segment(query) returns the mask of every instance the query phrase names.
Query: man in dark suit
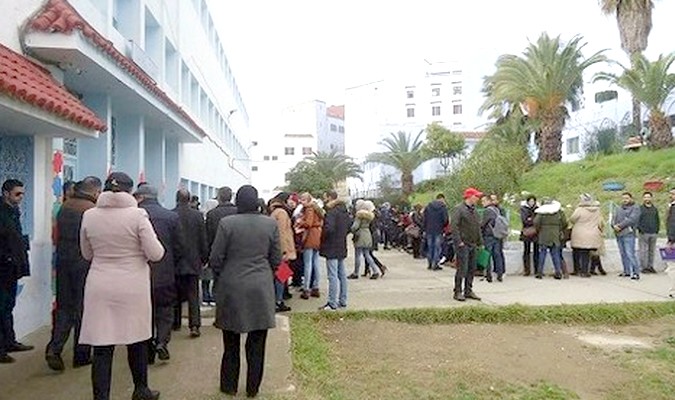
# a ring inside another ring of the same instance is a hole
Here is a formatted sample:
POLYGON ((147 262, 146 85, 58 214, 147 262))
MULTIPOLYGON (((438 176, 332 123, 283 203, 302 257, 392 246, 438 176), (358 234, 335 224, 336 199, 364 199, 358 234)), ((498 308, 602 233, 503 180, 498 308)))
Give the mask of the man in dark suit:
POLYGON ((178 213, 182 236, 185 241, 184 253, 178 265, 178 269, 176 278, 178 298, 174 311, 174 326, 180 326, 182 315, 182 302, 187 300, 190 333, 190 337, 199 337, 201 325, 199 291, 199 279, 202 269, 208 258, 206 230, 202 213, 190 207, 190 194, 187 190, 181 189, 176 194, 177 207, 173 211, 178 213))
POLYGON ((7 179, 2 186, 2 198, 0 204, 0 363, 11 363, 15 361, 8 353, 13 352, 33 350, 33 346, 25 345, 17 341, 14 329, 13 310, 15 306, 19 279, 29 275, 29 269, 28 252, 29 248, 27 236, 23 235, 20 219, 20 213, 19 206, 25 194, 25 188, 23 183, 15 179, 7 179))

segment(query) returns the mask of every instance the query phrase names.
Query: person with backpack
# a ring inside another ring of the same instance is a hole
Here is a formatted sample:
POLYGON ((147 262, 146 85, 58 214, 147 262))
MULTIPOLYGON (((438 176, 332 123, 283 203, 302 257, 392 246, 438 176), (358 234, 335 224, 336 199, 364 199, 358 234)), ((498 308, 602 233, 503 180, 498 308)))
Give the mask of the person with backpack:
POLYGON ((495 202, 496 196, 483 196, 482 202, 485 209, 481 221, 481 232, 485 243, 485 247, 490 253, 492 262, 485 272, 485 277, 488 282, 492 282, 492 273, 495 273, 499 282, 503 281, 503 276, 505 272, 505 259, 503 251, 503 242, 510 232, 508 221, 501 210, 495 202))

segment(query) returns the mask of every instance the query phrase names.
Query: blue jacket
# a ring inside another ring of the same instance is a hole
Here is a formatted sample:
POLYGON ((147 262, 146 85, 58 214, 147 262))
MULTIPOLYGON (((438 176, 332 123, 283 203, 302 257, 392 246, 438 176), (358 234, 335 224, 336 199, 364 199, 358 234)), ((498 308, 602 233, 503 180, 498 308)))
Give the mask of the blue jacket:
POLYGON ((427 205, 424 211, 423 218, 423 228, 425 233, 431 235, 437 235, 442 234, 449 221, 448 212, 445 203, 439 200, 435 200, 427 205))

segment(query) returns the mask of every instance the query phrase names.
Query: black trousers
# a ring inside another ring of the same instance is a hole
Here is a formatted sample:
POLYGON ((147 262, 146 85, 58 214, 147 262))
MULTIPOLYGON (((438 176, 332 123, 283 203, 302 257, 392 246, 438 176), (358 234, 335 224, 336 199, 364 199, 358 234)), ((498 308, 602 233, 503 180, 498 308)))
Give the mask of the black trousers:
POLYGON ((84 288, 87 272, 83 270, 65 268, 57 269, 56 290, 56 301, 57 307, 55 311, 51 339, 45 351, 49 354, 53 354, 60 355, 70 335, 71 330, 74 330, 73 347, 74 345, 74 361, 79 362, 89 361, 91 354, 91 347, 87 345, 80 345, 79 340, 82 318, 83 306, 84 288))
POLYGON ((153 305, 153 341, 154 346, 166 346, 170 342, 172 325, 174 321, 174 307, 170 305, 167 306, 153 305))
POLYGON ((589 274, 590 270, 591 258, 590 253, 597 249, 589 249, 573 248, 573 263, 575 271, 581 274, 589 274))
MULTIPOLYGON (((109 400, 111 383, 112 364, 115 346, 93 346, 93 360, 91 373, 93 390, 93 400, 109 400)), ((148 359, 148 352, 147 341, 127 345, 127 356, 129 368, 131 372, 135 388, 135 391, 140 391, 147 390, 148 386, 148 375, 147 371, 148 359)))
MULTIPOLYGON (((246 389, 247 395, 254 395, 258 393, 263 375, 267 330, 252 331, 248 333, 245 346, 247 366, 247 376, 246 389)), ((221 364, 221 369, 220 390, 226 393, 232 394, 237 393, 240 370, 240 349, 241 339, 239 333, 223 330, 223 337, 224 351, 221 364)))
POLYGON ((523 241, 523 263, 524 271, 527 275, 531 272, 536 273, 538 262, 539 246, 536 240, 531 240, 526 237, 523 241))
POLYGON ((0 355, 4 355, 9 346, 10 346, 16 342, 16 338, 14 330, 13 310, 16 304, 17 288, 18 281, 13 279, 8 282, 3 282, 0 286, 0 355))
POLYGON ((462 291, 466 294, 472 292, 472 288, 475 272, 477 268, 477 247, 474 245, 466 244, 463 246, 456 247, 457 269, 455 275, 455 280, 454 293, 462 293, 462 291), (464 288, 462 289, 463 284, 464 284, 464 288))
POLYGON ((178 301, 174 309, 174 319, 173 323, 175 328, 181 326, 182 314, 182 303, 186 301, 188 302, 188 310, 189 328, 199 328, 201 325, 199 287, 199 277, 196 275, 176 275, 176 281, 178 297, 178 301))

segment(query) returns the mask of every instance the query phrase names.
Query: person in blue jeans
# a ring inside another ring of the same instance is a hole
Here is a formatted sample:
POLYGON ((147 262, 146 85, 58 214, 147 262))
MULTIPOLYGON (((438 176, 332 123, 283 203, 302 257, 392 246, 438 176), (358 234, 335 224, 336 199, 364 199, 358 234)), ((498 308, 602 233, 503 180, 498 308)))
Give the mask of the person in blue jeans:
POLYGON ((426 241, 428 270, 439 271, 443 269, 439 264, 441 257, 442 249, 443 233, 445 228, 448 224, 449 220, 445 197, 442 193, 439 193, 434 201, 430 202, 425 208, 423 214, 423 229, 426 241))
POLYGON ((545 262, 546 252, 550 253, 554 268, 554 279, 562 279, 562 237, 563 231, 567 226, 567 221, 565 215, 561 209, 560 202, 548 200, 540 207, 535 212, 534 225, 538 233, 538 239, 539 253, 537 269, 535 277, 538 279, 543 279, 543 270, 545 262))
POLYGON ((328 302, 319 309, 321 310, 333 311, 339 308, 343 308, 347 307, 348 286, 344 262, 347 255, 347 237, 350 227, 350 217, 347 210, 345 202, 338 199, 337 192, 330 190, 324 194, 324 201, 326 212, 323 225, 320 251, 320 255, 326 258, 326 263, 329 287, 328 292, 328 302))
POLYGON ((640 276, 640 271, 636 254, 636 231, 640 216, 640 208, 633 200, 632 194, 625 191, 622 195, 622 205, 616 209, 615 213, 612 219, 612 226, 614 230, 623 266, 623 272, 618 276, 625 277, 630 277, 634 280, 639 280, 640 276))
POLYGON ((370 251, 373 245, 372 235, 370 229, 370 225, 374 218, 374 206, 372 202, 358 200, 355 205, 356 211, 354 221, 350 229, 353 235, 353 239, 355 251, 355 265, 354 272, 346 278, 351 279, 358 279, 361 260, 363 257, 371 269, 371 275, 370 279, 378 279, 380 276, 380 269, 372 258, 370 251))
POLYGON ((309 299, 309 297, 320 297, 319 286, 319 250, 321 241, 324 212, 313 199, 309 193, 303 193, 300 197, 302 208, 300 215, 296 221, 296 231, 302 236, 302 252, 304 267, 304 272, 303 291, 301 295, 301 299, 309 299))

